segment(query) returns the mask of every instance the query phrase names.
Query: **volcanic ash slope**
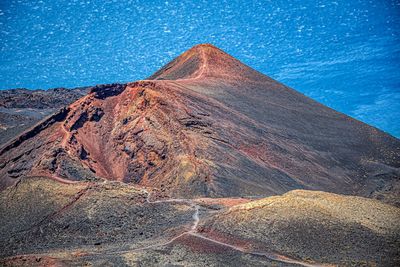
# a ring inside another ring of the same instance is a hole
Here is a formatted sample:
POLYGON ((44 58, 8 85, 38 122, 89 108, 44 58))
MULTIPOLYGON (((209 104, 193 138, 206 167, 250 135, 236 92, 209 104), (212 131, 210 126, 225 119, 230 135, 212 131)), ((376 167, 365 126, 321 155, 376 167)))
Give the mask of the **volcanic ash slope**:
POLYGON ((198 197, 203 196, 218 197, 260 195, 266 196, 280 194, 296 189, 308 189, 358 195, 376 198, 398 205, 400 188, 399 175, 400 141, 381 131, 328 108, 252 69, 214 46, 208 44, 195 46, 158 71, 147 80, 126 84, 103 85, 92 88, 91 92, 3 146, 0 151, 0 185, 2 189, 14 184, 22 177, 38 175, 56 179, 77 180, 108 179, 158 188, 166 195, 198 197))

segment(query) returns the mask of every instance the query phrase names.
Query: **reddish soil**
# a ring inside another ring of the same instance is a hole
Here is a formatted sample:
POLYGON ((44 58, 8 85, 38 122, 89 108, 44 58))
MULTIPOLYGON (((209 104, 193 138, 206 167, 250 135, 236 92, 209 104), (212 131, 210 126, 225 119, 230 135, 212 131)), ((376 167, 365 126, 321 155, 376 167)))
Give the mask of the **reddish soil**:
POLYGON ((17 256, 0 260, 0 265, 5 267, 12 266, 20 266, 39 267, 62 267, 66 266, 66 265, 54 258, 46 256, 26 255, 22 255, 24 256, 17 256))
POLYGON ((235 205, 246 203, 247 203, 253 200, 252 199, 242 198, 198 198, 200 199, 196 199, 196 202, 202 205, 207 205, 205 206, 212 205, 220 205, 226 207, 231 207, 235 205))
POLYGON ((185 235, 174 241, 174 243, 179 244, 183 244, 193 252, 199 253, 210 254, 210 253, 215 254, 223 254, 230 250, 231 250, 235 251, 233 249, 217 243, 210 242, 199 237, 192 235, 185 235))

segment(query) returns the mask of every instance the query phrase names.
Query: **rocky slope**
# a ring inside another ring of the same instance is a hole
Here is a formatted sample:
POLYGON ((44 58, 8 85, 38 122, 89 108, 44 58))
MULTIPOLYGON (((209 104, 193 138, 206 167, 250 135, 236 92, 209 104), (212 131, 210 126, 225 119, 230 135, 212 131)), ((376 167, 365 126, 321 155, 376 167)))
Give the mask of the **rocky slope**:
POLYGON ((46 90, 30 90, 22 88, 16 89, 4 90, 0 90, 0 108, 17 108, 21 109, 28 108, 42 109, 51 108, 58 108, 67 105, 86 94, 88 91, 89 87, 79 87, 72 89, 61 88, 57 88, 46 90))
POLYGON ((312 189, 379 198, 390 203, 399 204, 399 170, 400 141, 385 133, 326 107, 250 68, 212 45, 199 45, 184 53, 146 80, 125 84, 116 84, 93 87, 90 93, 12 141, 0 150, 0 165, 1 188, 14 184, 23 176, 40 175, 71 180, 104 179, 128 182, 159 188, 167 195, 178 196, 211 196, 272 195, 279 194, 295 189, 312 189))
POLYGON ((142 190, 119 183, 62 183, 39 177, 33 177, 25 180, 1 194, 0 215, 2 236, 0 241, 2 245, 1 256, 7 256, 15 254, 23 254, 60 249, 70 250, 87 248, 92 249, 104 244, 121 249, 128 244, 139 243, 154 236, 161 237, 168 234, 166 230, 173 232, 174 228, 192 221, 192 211, 190 206, 178 203, 164 204, 152 204, 146 202, 147 195, 142 190))
POLYGON ((42 119, 52 114, 59 109, 75 101, 87 93, 88 89, 86 86, 81 88, 68 89, 62 88, 58 88, 46 90, 10 89, 12 90, 0 90, 0 146, 14 138, 22 132, 37 123, 42 119))

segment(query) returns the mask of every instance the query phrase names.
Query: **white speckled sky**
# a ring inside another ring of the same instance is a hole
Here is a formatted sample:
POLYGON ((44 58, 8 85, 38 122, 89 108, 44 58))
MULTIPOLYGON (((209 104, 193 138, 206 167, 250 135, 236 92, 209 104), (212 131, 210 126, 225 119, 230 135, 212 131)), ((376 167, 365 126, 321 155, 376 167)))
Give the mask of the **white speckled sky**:
POLYGON ((6 89, 20 87, 33 88, 73 87, 103 83, 132 81, 146 77, 179 54, 198 43, 212 43, 256 69, 331 107, 400 137, 400 1, 389 0, 285 1, 156 1, 30 0, 2 0, 0 4, 0 89, 6 89))

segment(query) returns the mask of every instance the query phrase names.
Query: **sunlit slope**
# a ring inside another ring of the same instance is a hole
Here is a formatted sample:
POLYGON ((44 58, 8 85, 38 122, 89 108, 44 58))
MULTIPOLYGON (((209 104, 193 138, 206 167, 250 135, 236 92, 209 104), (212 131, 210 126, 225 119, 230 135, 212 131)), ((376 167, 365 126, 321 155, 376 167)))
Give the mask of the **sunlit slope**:
POLYGON ((273 251, 278 251, 289 256, 307 260, 343 265, 370 266, 397 266, 400 262, 400 228, 399 224, 400 214, 400 209, 383 203, 379 201, 360 197, 346 196, 316 191, 295 190, 280 196, 271 197, 235 206, 205 222, 202 229, 204 234, 224 240, 245 240, 249 242, 256 243, 260 250, 267 248, 273 251))

